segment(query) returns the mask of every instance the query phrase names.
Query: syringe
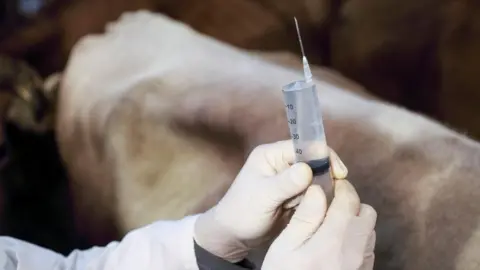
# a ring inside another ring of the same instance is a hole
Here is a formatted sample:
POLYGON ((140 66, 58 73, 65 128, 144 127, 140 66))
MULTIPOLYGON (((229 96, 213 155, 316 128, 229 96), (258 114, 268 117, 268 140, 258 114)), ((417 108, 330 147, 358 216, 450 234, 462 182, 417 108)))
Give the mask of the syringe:
POLYGON ((327 197, 327 202, 330 203, 333 198, 333 181, 330 175, 330 169, 329 150, 327 145, 322 116, 316 86, 312 81, 312 75, 304 51, 297 20, 295 19, 299 41, 302 52, 305 79, 292 82, 286 85, 282 88, 291 137, 294 143, 296 158, 296 162, 306 162, 311 168, 314 176, 313 183, 321 186, 327 197))

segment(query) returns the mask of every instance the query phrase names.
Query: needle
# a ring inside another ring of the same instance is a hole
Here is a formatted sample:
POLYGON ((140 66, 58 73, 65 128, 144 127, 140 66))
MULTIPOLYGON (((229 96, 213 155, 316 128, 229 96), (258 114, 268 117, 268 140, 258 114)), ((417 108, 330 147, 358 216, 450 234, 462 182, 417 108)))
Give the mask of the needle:
POLYGON ((301 36, 298 22, 295 16, 294 18, 296 27, 298 38, 299 43, 300 45, 302 56, 302 57, 306 57, 305 56, 302 40, 301 36))
POLYGON ((301 36, 297 19, 294 17, 296 27, 298 38, 300 44, 302 55, 303 68, 304 70, 305 82, 308 83, 312 81, 312 76, 311 71, 309 66, 308 61, 305 55, 303 45, 301 36))

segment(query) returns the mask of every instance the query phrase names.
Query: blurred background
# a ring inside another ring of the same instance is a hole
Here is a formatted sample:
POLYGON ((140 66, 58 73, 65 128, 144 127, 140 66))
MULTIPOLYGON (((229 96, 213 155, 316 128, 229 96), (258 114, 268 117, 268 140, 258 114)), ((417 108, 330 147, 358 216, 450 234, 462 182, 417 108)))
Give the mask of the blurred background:
POLYGON ((147 9, 157 11, 189 24, 199 31, 242 48, 266 50, 286 50, 299 53, 292 16, 297 16, 301 25, 305 47, 311 62, 333 68, 360 83, 377 96, 440 120, 458 130, 478 138, 480 134, 480 126, 477 121, 480 79, 478 79, 480 32, 480 2, 464 0, 406 0, 401 2, 389 0, 160 0, 3 0, 0 9, 0 52, 28 61, 43 77, 63 69, 70 50, 77 40, 86 34, 101 32, 106 22, 111 21, 127 10, 147 9))
MULTIPOLYGON (((373 94, 385 100, 438 120, 453 128, 474 138, 480 138, 480 124, 477 117, 480 112, 480 2, 470 0, 239 0, 3 0, 0 4, 0 53, 26 62, 43 78, 64 68, 72 47, 83 35, 102 32, 106 22, 114 20, 126 11, 145 9, 157 11, 184 22, 201 32, 241 48, 272 51, 283 50, 300 53, 293 22, 293 15, 299 20, 305 49, 311 63, 329 67, 358 82, 373 94)), ((66 177, 55 149, 55 139, 52 131, 36 132, 20 131, 14 122, 8 124, 7 135, 19 159, 26 160, 2 175, 3 196, 16 203, 5 211, 0 234, 8 234, 49 247, 64 253, 75 247, 89 246, 87 242, 77 238, 71 230, 67 189, 66 177), (37 180, 27 184, 21 181, 32 178, 37 180), (47 219, 43 213, 50 211, 51 217, 47 219)), ((10 64, 0 64, 0 74, 7 74, 14 67, 10 64)))

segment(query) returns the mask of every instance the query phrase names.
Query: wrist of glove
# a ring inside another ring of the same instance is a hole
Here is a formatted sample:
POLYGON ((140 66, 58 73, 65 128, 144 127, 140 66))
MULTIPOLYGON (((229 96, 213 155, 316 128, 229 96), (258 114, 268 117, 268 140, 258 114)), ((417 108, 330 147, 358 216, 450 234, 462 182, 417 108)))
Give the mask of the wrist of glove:
POLYGON ((237 236, 233 234, 227 226, 223 224, 223 221, 216 216, 216 212, 218 205, 205 213, 199 216, 195 225, 194 238, 198 245, 214 255, 232 263, 236 263, 243 260, 247 255, 251 248, 237 236))
POLYGON ((200 270, 210 270, 214 269, 231 270, 252 270, 257 269, 255 265, 246 259, 238 262, 233 263, 226 260, 217 256, 206 250, 202 247, 194 240, 194 247, 196 259, 198 265, 200 270))

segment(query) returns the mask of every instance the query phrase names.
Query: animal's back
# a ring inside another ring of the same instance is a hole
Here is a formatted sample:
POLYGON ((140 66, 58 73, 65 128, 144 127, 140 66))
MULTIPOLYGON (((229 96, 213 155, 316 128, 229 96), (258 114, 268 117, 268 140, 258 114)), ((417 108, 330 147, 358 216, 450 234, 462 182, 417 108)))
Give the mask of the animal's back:
MULTIPOLYGON (((101 198, 89 207, 79 205, 83 210, 84 224, 94 224, 97 216, 114 215, 113 222, 121 225, 122 233, 158 218, 172 218, 198 212, 213 205, 232 181, 247 152, 258 144, 289 138, 281 92, 282 85, 302 76, 301 72, 272 64, 184 29, 163 16, 140 13, 122 20, 135 39, 149 37, 131 44, 128 40, 129 33, 117 25, 117 34, 103 50, 93 46, 89 68, 88 47, 83 47, 83 68, 94 70, 99 58, 110 56, 114 67, 118 58, 126 57, 132 67, 143 67, 136 78, 140 83, 119 88, 119 83, 109 86, 106 79, 116 75, 124 76, 125 69, 109 69, 109 74, 86 72, 101 81, 75 83, 75 72, 67 71, 67 78, 60 104, 65 107, 59 123, 60 142, 76 186, 77 200, 95 195, 101 198), (145 55, 138 51, 135 57, 111 55, 111 51, 127 46, 130 51, 136 46, 154 49, 158 53, 145 55), (87 107, 77 107, 75 96, 90 99, 87 107), (76 144, 74 151, 67 147, 76 144), (172 44, 184 44, 181 48, 172 44), (177 198, 189 197, 187 201, 177 198)), ((480 260, 476 254, 478 244, 476 219, 480 208, 474 203, 480 190, 476 178, 480 169, 478 144, 430 120, 393 106, 358 96, 332 84, 325 84, 320 77, 317 81, 325 119, 328 142, 342 157, 350 171, 350 179, 357 187, 362 199, 376 208, 379 214, 377 230, 377 269, 477 269, 476 265, 480 260)))

